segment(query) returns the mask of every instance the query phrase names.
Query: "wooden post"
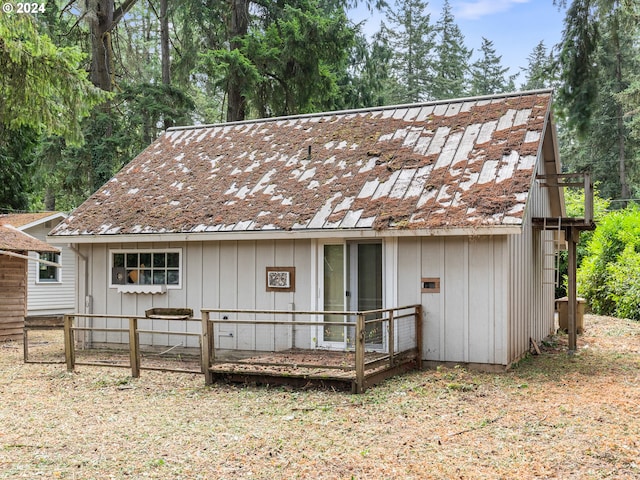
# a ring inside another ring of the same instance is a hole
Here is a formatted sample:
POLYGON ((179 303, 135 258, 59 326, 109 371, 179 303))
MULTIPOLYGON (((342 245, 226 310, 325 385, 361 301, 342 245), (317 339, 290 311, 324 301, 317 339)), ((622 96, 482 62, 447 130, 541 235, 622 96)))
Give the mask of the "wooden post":
POLYGON ((389 345, 390 367, 393 367, 394 363, 395 348, 394 321, 394 317, 393 310, 390 310, 389 313, 389 335, 388 333, 389 345))
POLYGON ((213 345, 213 328, 210 326, 211 322, 209 321, 210 315, 208 311, 201 310, 202 326, 201 355, 201 369, 205 376, 205 382, 208 386, 213 383, 213 377, 210 370, 212 349, 213 345))
POLYGON ((589 173, 584 173, 584 185, 585 207, 584 218, 585 224, 589 225, 593 222, 594 208, 594 203, 593 184, 589 173))
POLYGON ((72 331, 73 323, 73 316, 68 315, 64 315, 64 334, 65 354, 65 358, 67 366, 67 371, 73 371, 75 364, 74 337, 73 330, 72 331))
POLYGON ((365 315, 358 313, 356 321, 356 337, 355 348, 356 388, 354 393, 364 393, 364 368, 365 346, 365 315))
POLYGON ((415 318, 416 340, 416 344, 418 357, 416 363, 416 368, 422 369, 422 360, 423 330, 423 326, 422 318, 423 312, 422 305, 417 305, 415 308, 415 318))
POLYGON ((24 363, 28 363, 28 328, 25 326, 23 329, 23 361, 24 363))
POLYGON ((577 238, 579 240, 579 231, 569 226, 567 230, 568 252, 568 339, 568 344, 569 354, 574 354, 577 348, 576 327, 577 300, 576 281, 577 258, 576 251, 577 238))
POLYGON ((129 338, 130 358, 130 362, 132 374, 132 378, 139 378, 140 374, 140 363, 139 340, 137 329, 137 318, 129 318, 129 338))

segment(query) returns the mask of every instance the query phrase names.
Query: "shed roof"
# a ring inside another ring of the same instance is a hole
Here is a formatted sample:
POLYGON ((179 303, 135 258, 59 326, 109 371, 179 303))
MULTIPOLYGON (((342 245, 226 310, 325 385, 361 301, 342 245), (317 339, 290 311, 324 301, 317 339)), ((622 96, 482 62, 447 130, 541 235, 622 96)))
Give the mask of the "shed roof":
POLYGON ((53 235, 64 236, 223 232, 289 231, 361 229, 376 230, 416 230, 521 225, 550 115, 551 90, 538 91, 399 106, 170 129, 95 193, 53 231, 53 235))
POLYGON ((21 230, 53 219, 63 218, 67 215, 61 212, 51 211, 45 212, 26 213, 6 214, 0 215, 0 223, 8 223, 21 230))
POLYGON ((0 251, 19 252, 29 251, 42 252, 59 252, 59 249, 33 237, 19 230, 11 225, 0 222, 0 251))

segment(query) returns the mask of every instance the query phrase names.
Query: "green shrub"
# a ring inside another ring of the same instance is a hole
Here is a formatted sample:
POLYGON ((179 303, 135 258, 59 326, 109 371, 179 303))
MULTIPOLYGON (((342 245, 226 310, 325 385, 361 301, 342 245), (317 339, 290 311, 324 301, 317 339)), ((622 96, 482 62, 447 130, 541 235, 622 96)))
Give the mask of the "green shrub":
POLYGON ((587 244, 585 256, 578 271, 578 293, 587 299, 593 311, 598 314, 615 316, 640 320, 640 209, 636 206, 631 206, 626 209, 612 212, 603 217, 587 244))

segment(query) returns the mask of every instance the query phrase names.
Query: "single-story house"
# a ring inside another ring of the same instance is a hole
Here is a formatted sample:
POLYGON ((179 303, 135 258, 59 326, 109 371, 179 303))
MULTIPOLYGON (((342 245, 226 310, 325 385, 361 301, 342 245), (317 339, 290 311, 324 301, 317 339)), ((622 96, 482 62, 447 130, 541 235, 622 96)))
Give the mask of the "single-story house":
MULTIPOLYGON (((537 176, 560 173, 556 134, 552 119, 550 89, 510 94, 169 129, 54 229, 47 240, 56 244, 70 244, 79 254, 77 311, 113 315, 143 315, 146 309, 171 307, 311 311, 357 311, 421 304, 423 313, 422 351, 425 362, 454 362, 503 369, 523 356, 534 342, 547 337, 554 329, 553 233, 532 227, 532 217, 562 217, 564 206, 561 188, 541 185, 537 176)), ((295 346, 331 347, 346 341, 339 331, 308 328, 307 335, 298 333, 295 346)), ((236 328, 220 335, 228 348, 260 349, 261 334, 236 328)), ((179 336, 143 334, 140 343, 173 347, 179 336)), ((92 341, 126 343, 128 334, 95 332, 92 341)), ((126 320, 101 320, 126 329, 126 320)), ((179 341, 194 347, 197 339, 190 337, 179 341)), ((167 329, 167 324, 154 324, 148 328, 167 329)))
POLYGON ((27 285, 29 252, 37 252, 42 255, 51 254, 60 254, 58 249, 21 231, 10 225, 2 223, 0 218, 0 341, 4 341, 22 338, 25 317, 27 313, 27 285))
MULTIPOLYGON (((76 254, 63 244, 57 252, 32 252, 28 255, 34 259, 28 263, 28 274, 27 317, 58 316, 76 311, 75 290, 76 254), (49 264, 37 262, 41 259, 48 260, 49 264), (58 264, 62 266, 58 267, 51 264, 58 264)), ((7 214, 0 216, 0 223, 9 224, 21 231, 44 242, 49 231, 66 218, 66 213, 49 211, 49 212, 7 214)))

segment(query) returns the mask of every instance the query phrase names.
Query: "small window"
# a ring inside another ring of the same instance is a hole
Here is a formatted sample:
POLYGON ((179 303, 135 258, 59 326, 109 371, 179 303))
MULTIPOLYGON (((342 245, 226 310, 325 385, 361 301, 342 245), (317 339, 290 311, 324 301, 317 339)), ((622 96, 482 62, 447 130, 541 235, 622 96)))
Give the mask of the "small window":
MULTIPOLYGON (((60 282, 60 268, 46 263, 38 263, 38 283, 45 283, 60 282)), ((41 260, 58 264, 60 263, 60 254, 52 252, 44 252, 39 254, 40 261, 41 260)))
POLYGON ((172 250, 170 251, 112 251, 111 286, 122 285, 162 285, 176 288, 180 287, 181 272, 180 251, 172 250))

